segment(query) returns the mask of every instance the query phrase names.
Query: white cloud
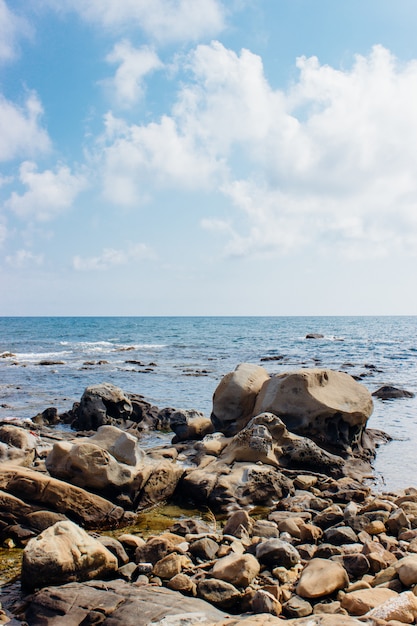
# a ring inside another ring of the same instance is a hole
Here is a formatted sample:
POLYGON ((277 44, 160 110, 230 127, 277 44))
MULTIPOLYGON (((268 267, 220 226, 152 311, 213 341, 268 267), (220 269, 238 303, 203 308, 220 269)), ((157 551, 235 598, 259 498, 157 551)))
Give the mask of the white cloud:
POLYGON ((6 260, 7 264, 15 268, 30 267, 35 265, 39 266, 43 264, 43 254, 36 255, 29 250, 21 249, 12 255, 6 256, 6 260))
POLYGON ((13 159, 20 156, 26 157, 49 151, 51 147, 51 143, 47 132, 41 125, 41 119, 43 112, 43 108, 36 94, 32 93, 27 98, 24 106, 20 107, 13 103, 7 100, 4 96, 0 94, 0 161, 5 161, 13 159))
POLYGON ((50 6, 54 7, 57 11, 68 10, 75 10, 84 19, 100 26, 113 30, 127 30, 140 28, 150 37, 160 42, 185 41, 195 41, 205 37, 211 37, 216 35, 224 29, 225 10, 220 0, 151 0, 92 0, 43 0, 50 6))
POLYGON ((87 185, 85 178, 78 174, 72 174, 67 166, 59 165, 55 172, 49 169, 38 173, 35 163, 28 161, 21 163, 19 177, 21 183, 27 187, 27 191, 21 195, 14 191, 5 203, 5 207, 23 219, 27 218, 42 221, 47 221, 56 217, 71 206, 77 196, 87 185))
POLYGON ((379 256, 395 251, 414 253, 417 236, 417 107, 417 60, 400 66, 389 50, 375 46, 367 57, 357 55, 351 68, 343 70, 320 64, 315 57, 298 59, 299 77, 287 90, 274 90, 266 79, 261 58, 245 49, 239 55, 217 42, 195 47, 185 60, 191 77, 180 88, 171 114, 146 125, 127 124, 108 114, 101 150, 106 197, 115 202, 133 205, 163 185, 185 189, 222 192, 236 207, 236 219, 225 220, 217 214, 202 224, 226 239, 225 252, 234 255, 287 253, 305 246, 347 256, 379 256))
POLYGON ((17 49, 18 39, 21 37, 28 37, 31 33, 31 29, 27 22, 22 18, 13 13, 8 7, 5 0, 0 0, 0 62, 5 62, 13 60, 17 55, 18 50, 17 49))
POLYGON ((141 243, 137 244, 130 244, 124 249, 105 248, 100 255, 97 256, 84 258, 78 255, 73 258, 73 266, 75 270, 82 271, 88 271, 105 270, 117 266, 127 265, 131 263, 136 263, 142 260, 156 258, 153 252, 146 244, 141 243))
POLYGON ((110 63, 119 65, 113 78, 102 82, 107 87, 109 92, 116 101, 118 105, 124 108, 130 107, 142 99, 144 94, 144 80, 147 75, 152 72, 163 67, 163 64, 154 50, 146 45, 139 48, 134 48, 129 41, 123 40, 115 45, 111 53, 106 57, 106 61, 110 63))

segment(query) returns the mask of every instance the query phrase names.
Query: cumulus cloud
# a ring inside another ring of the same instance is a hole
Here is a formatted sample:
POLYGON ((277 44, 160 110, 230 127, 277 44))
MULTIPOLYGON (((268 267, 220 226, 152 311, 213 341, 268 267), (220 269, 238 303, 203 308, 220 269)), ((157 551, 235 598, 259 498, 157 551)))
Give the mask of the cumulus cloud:
POLYGON ((53 219, 71 206, 76 197, 87 185, 84 175, 72 174, 69 168, 64 165, 59 165, 55 172, 49 169, 39 173, 35 163, 28 161, 21 163, 19 174, 20 181, 27 189, 26 193, 20 194, 13 192, 10 197, 5 203, 5 207, 13 212, 22 219, 28 218, 43 222, 53 219))
POLYGON ((265 76, 261 58, 247 50, 237 53, 215 42, 198 46, 186 58, 189 80, 182 84, 171 113, 147 125, 124 124, 107 116, 103 155, 107 197, 117 201, 112 195, 117 179, 126 190, 126 204, 138 201, 143 190, 165 184, 185 189, 220 190, 236 208, 236 220, 224 220, 217 215, 207 218, 202 224, 226 239, 225 252, 231 255, 284 253, 308 245, 352 257, 382 255, 394 250, 413 253, 417 236, 417 152, 417 112, 413 96, 417 91, 417 60, 400 65, 392 54, 381 46, 375 46, 367 56, 357 56, 349 69, 340 69, 321 64, 316 57, 297 59, 298 77, 286 90, 273 89, 265 76))
POLYGON ((19 269, 23 267, 29 267, 34 265, 39 266, 43 264, 43 254, 36 255, 29 250, 21 249, 15 252, 15 254, 6 256, 6 261, 9 266, 19 269))
POLYGON ((57 11, 68 10, 75 10, 84 20, 112 30, 123 30, 140 28, 150 37, 159 42, 188 41, 196 41, 204 37, 211 37, 216 35, 224 28, 225 10, 221 0, 166 0, 122 0, 60 0, 43 0, 50 6, 54 7, 57 11))
POLYGON ((127 265, 131 263, 136 263, 142 260, 156 258, 151 248, 141 242, 137 244, 129 244, 125 249, 105 248, 98 256, 88 257, 75 256, 73 259, 73 266, 76 271, 88 271, 105 270, 117 266, 127 265))
POLYGON ((20 107, 6 99, 1 93, 0 96, 0 161, 5 161, 13 159, 17 157, 26 157, 49 151, 51 147, 51 143, 47 132, 41 125, 41 120, 43 113, 43 108, 36 94, 31 92, 28 96, 24 105, 20 107))
POLYGON ((150 73, 163 67, 163 64, 154 50, 146 45, 136 49, 128 40, 123 40, 115 45, 111 53, 105 58, 108 63, 119 65, 113 78, 102 82, 115 99, 118 105, 124 108, 130 107, 142 99, 145 90, 144 79, 150 73))
POLYGON ((18 40, 22 37, 28 37, 31 33, 31 29, 27 22, 27 21, 13 13, 8 7, 5 0, 0 0, 0 63, 13 60, 17 56, 18 50, 18 40))

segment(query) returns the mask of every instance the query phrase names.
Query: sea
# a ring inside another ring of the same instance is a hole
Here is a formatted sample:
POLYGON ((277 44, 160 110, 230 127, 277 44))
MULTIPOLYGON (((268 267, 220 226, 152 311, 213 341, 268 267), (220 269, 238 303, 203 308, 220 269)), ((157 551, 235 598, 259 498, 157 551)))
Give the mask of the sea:
POLYGON ((379 448, 374 464, 374 482, 377 489, 387 492, 417 485, 417 316, 380 317, 238 317, 0 317, 0 419, 16 417, 20 419, 30 418, 48 407, 55 407, 62 413, 79 400, 86 386, 108 381, 126 391, 142 394, 146 400, 159 407, 195 408, 210 416, 213 394, 223 375, 235 369, 239 363, 246 362, 262 365, 271 374, 313 367, 324 367, 347 372, 356 377, 372 392, 387 384, 414 392, 416 397, 382 401, 374 399, 374 411, 367 425, 387 432, 393 440, 379 448), (306 338, 310 334, 320 334, 322 338, 306 338))

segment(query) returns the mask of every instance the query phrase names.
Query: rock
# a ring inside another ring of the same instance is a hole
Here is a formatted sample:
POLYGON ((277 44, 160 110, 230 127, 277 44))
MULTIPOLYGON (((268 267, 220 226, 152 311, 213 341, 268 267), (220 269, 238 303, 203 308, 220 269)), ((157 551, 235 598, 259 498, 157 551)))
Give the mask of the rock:
POLYGON ((14 425, 0 425, 0 441, 10 446, 23 450, 33 450, 36 446, 36 437, 25 429, 14 425))
POLYGON ((115 538, 110 536, 103 536, 98 537, 98 541, 105 547, 117 558, 118 569, 129 562, 129 558, 121 542, 115 538))
POLYGON ((195 596, 197 587, 194 581, 187 575, 183 573, 179 573, 170 579, 167 584, 168 588, 173 590, 178 591, 186 595, 190 595, 195 596))
POLYGON ((390 599, 371 610, 366 615, 367 618, 371 620, 375 620, 379 619, 388 621, 395 620, 400 623, 411 624, 416 623, 417 615, 417 598, 412 592, 406 591, 390 599))
POLYGON ((323 541, 336 545, 351 544, 358 542, 358 537, 356 533, 348 526, 342 526, 338 527, 329 528, 324 531, 323 537, 323 541))
POLYGON ((261 589, 256 592, 252 600, 252 610, 256 613, 265 613, 277 616, 281 614, 282 607, 279 601, 275 598, 273 594, 261 589))
POLYGON ((88 441, 73 444, 65 441, 55 443, 52 450, 46 459, 46 467, 50 474, 57 478, 68 481, 80 487, 102 491, 115 490, 119 491, 132 489, 132 484, 136 478, 135 491, 141 487, 142 477, 135 468, 119 463, 109 452, 97 445, 88 441))
POLYGON ((252 418, 249 422, 231 441, 224 449, 219 457, 220 461, 228 465, 236 461, 241 461, 256 463, 261 462, 268 465, 294 469, 299 468, 327 472, 338 476, 342 475, 344 462, 341 457, 331 454, 306 437, 302 437, 289 432, 282 420, 271 413, 263 413, 252 418))
POLYGON ((317 558, 313 558, 302 571, 300 579, 295 592, 303 598, 318 598, 329 595, 335 591, 346 588, 349 583, 347 572, 340 564, 326 559, 317 558))
POLYGON ((359 444, 363 430, 373 410, 372 396, 367 389, 348 374, 326 369, 304 369, 297 371, 273 376, 265 382, 255 404, 254 415, 269 412, 281 417, 290 431, 311 438, 316 442, 346 453, 351 447, 359 444))
POLYGON ((213 408, 211 416, 211 420, 215 430, 223 433, 228 436, 234 435, 244 427, 252 416, 257 396, 263 385, 269 379, 269 375, 263 367, 246 363, 239 364, 234 372, 230 372, 223 377, 216 389, 213 396, 213 408))
POLYGON ((82 529, 72 522, 66 521, 57 523, 29 541, 23 552, 22 571, 21 577, 23 586, 27 589, 75 581, 83 581, 110 575, 118 569, 117 558, 98 541, 89 535, 82 529))
POLYGON ((86 388, 83 394, 77 410, 77 415, 75 420, 72 425, 76 430, 96 430, 101 426, 107 424, 115 424, 123 422, 131 417, 133 411, 132 404, 128 396, 119 388, 109 383, 103 383, 98 385, 94 385, 86 388))
POLYGON ((219 608, 226 609, 234 607, 240 598, 241 594, 236 587, 235 587, 230 583, 220 580, 212 578, 207 578, 197 583, 197 594, 203 599, 219 608))
POLYGON ((123 509, 101 497, 90 493, 82 489, 28 468, 0 466, 0 490, 7 490, 8 494, 13 496, 23 502, 27 501, 31 506, 26 505, 25 510, 29 513, 35 508, 44 509, 46 508, 56 513, 64 514, 72 520, 86 528, 111 528, 119 526, 123 521, 125 513, 123 509))
POLYGON ((103 619, 113 626, 148 626, 170 616, 185 616, 191 614, 192 624, 211 624, 224 618, 225 614, 201 599, 189 598, 177 592, 165 588, 146 585, 138 587, 121 580, 104 582, 96 581, 81 583, 71 583, 57 587, 43 589, 30 598, 24 618, 32 626, 54 626, 64 619, 68 625, 102 623, 103 619))
POLYGON ((215 578, 229 582, 238 587, 247 587, 259 573, 260 569, 259 563, 253 555, 249 554, 237 555, 232 554, 217 560, 212 569, 211 575, 215 578))
POLYGON ((404 585, 409 587, 417 583, 417 554, 412 554, 414 555, 407 556, 399 560, 394 566, 397 573, 401 581, 404 585))
POLYGON ((354 578, 360 578, 370 570, 370 565, 369 561, 365 555, 360 553, 355 554, 348 554, 343 556, 343 566, 346 570, 349 575, 354 578))
POLYGON ((386 400, 402 398, 411 398, 416 397, 414 393, 406 390, 400 389, 390 385, 384 385, 372 393, 372 396, 376 397, 383 400, 386 400))
POLYGON ((172 553, 167 555, 155 563, 153 570, 153 574, 159 577, 164 580, 168 580, 181 573, 183 567, 190 563, 189 559, 185 555, 181 555, 174 553, 172 553))
POLYGON ((153 565, 167 555, 176 551, 176 546, 171 537, 167 534, 156 537, 152 537, 145 543, 147 544, 138 547, 135 553, 135 559, 136 563, 150 563, 153 565))
POLYGON ((382 604, 387 600, 398 597, 398 594, 389 589, 383 588, 374 588, 370 589, 363 589, 347 593, 341 598, 341 606, 348 611, 349 614, 357 616, 365 615, 370 610, 382 604))
POLYGON ((182 441, 203 439, 203 437, 214 432, 212 421, 199 411, 188 409, 181 409, 173 412, 170 417, 170 424, 171 430, 176 434, 171 443, 177 443, 182 441))
POLYGON ((302 598, 294 594, 288 601, 284 603, 282 608, 285 616, 289 618, 299 618, 307 616, 312 614, 313 610, 312 606, 309 602, 302 598))
POLYGON ((56 425, 61 421, 57 411, 56 407, 48 407, 43 411, 35 416, 31 418, 34 423, 40 426, 47 425, 56 425))
POLYGON ((137 437, 114 426, 106 425, 98 428, 96 433, 87 439, 87 441, 96 445, 107 451, 119 462, 130 466, 135 467, 144 462, 146 455, 144 451, 140 448, 137 437))
POLYGON ((319 333, 309 333, 304 337, 307 339, 320 339, 324 338, 324 335, 319 333))
POLYGON ((218 552, 219 548, 217 542, 207 537, 204 537, 193 542, 190 546, 189 550, 191 554, 195 557, 200 559, 204 561, 213 560, 218 552))
POLYGON ((270 539, 260 543, 256 548, 256 556, 259 561, 271 567, 283 566, 288 569, 292 567, 301 561, 300 556, 296 548, 290 544, 279 539, 270 539))
POLYGON ((184 472, 181 466, 166 460, 163 460, 151 466, 150 474, 140 492, 136 498, 135 503, 137 510, 147 508, 161 502, 166 500, 172 496, 184 472))
POLYGON ((223 535, 232 535, 239 538, 241 536, 241 532, 242 528, 247 532, 252 528, 253 522, 246 510, 240 509, 242 510, 235 511, 228 519, 223 529, 223 535))

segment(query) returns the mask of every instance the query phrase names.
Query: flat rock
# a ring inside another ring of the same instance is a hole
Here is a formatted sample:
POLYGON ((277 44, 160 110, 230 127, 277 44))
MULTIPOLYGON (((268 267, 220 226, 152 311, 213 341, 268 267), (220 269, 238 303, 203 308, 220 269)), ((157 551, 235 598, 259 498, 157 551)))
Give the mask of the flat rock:
POLYGON ((113 626, 148 626, 168 616, 187 616, 197 624, 207 624, 220 621, 227 615, 201 599, 186 597, 180 593, 163 587, 147 586, 137 587, 120 580, 106 582, 100 581, 92 581, 84 583, 71 583, 58 587, 50 587, 42 589, 28 599, 28 606, 23 617, 32 626, 55 626, 59 623, 77 626, 82 623, 102 623, 104 619, 113 626))

